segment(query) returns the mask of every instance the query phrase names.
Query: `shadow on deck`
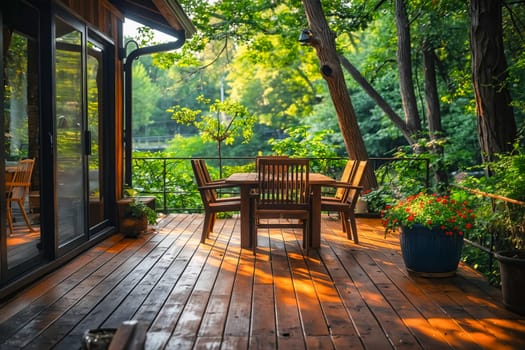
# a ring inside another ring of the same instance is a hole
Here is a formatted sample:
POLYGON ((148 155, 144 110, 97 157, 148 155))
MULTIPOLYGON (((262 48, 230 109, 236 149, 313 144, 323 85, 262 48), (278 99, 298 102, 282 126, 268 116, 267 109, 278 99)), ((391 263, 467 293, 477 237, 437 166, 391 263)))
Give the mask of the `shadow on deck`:
POLYGON ((217 349, 275 349, 279 348, 342 349, 525 349, 525 318, 506 310, 502 305, 499 290, 488 285, 484 278, 468 267, 462 266, 454 278, 430 279, 409 275, 404 268, 396 234, 385 238, 378 219, 358 218, 360 242, 357 246, 341 232, 339 219, 324 215, 322 226, 322 247, 307 257, 302 255, 300 230, 259 230, 257 253, 240 249, 239 221, 237 217, 217 222, 215 230, 206 244, 199 244, 203 215, 176 214, 163 217, 155 232, 133 239, 114 235, 0 305, 0 349, 34 348, 79 349, 82 335, 87 329, 117 327, 125 320, 136 319, 147 328, 146 349, 198 348, 217 349))

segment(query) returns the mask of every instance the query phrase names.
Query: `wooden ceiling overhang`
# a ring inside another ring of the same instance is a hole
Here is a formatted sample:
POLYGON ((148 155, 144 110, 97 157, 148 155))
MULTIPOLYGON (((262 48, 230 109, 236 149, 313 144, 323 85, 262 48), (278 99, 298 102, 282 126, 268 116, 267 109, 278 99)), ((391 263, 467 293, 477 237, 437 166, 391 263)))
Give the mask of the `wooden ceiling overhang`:
POLYGON ((196 29, 178 2, 174 0, 109 0, 115 6, 123 13, 125 17, 167 34, 178 38, 183 31, 185 39, 191 38, 196 29))

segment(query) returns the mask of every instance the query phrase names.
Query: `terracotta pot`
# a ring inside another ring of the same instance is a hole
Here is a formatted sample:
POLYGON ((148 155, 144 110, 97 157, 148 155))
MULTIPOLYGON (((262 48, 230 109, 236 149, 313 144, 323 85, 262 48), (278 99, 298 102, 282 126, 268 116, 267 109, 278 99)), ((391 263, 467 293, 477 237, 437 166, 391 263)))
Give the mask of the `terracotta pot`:
POLYGON ((525 294, 525 251, 521 250, 511 250, 509 251, 504 251, 496 252, 495 256, 499 263, 501 278, 501 286, 503 302, 506 307, 510 310, 520 314, 525 315, 525 298, 523 297, 525 294))
POLYGON ((120 226, 120 232, 128 237, 137 237, 141 234, 145 233, 147 229, 148 225, 146 216, 140 217, 133 217, 127 216, 122 218, 121 217, 120 226))
POLYGON ((457 269, 461 256, 464 240, 462 235, 455 234, 451 235, 446 235, 444 231, 438 228, 429 229, 422 225, 416 224, 411 228, 401 227, 400 241, 401 249, 406 268, 410 271, 418 273, 424 277, 446 277, 453 276, 457 269))

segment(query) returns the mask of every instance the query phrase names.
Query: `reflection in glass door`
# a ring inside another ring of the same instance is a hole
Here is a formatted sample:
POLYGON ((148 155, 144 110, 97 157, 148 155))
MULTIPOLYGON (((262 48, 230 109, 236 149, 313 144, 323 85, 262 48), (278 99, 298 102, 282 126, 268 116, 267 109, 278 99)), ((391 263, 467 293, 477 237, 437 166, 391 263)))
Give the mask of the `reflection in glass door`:
POLYGON ((85 159, 83 149, 84 121, 83 90, 82 86, 83 82, 83 33, 56 17, 55 86, 55 131, 55 155, 56 197, 57 203, 56 226, 59 248, 87 235, 85 221, 85 186, 84 167, 85 159))
POLYGON ((89 204, 88 216, 89 218, 89 226, 92 227, 103 221, 104 217, 104 192, 102 158, 103 150, 102 133, 102 117, 104 114, 103 82, 104 76, 104 46, 90 39, 88 43, 87 60, 87 122, 88 136, 86 140, 89 144, 87 152, 88 154, 88 182, 89 204))
POLYGON ((40 242, 41 234, 39 222, 40 196, 39 188, 40 170, 39 153, 40 149, 38 136, 40 123, 38 58, 38 43, 34 36, 29 34, 31 28, 26 27, 24 32, 13 30, 13 25, 3 27, 3 39, 5 46, 3 79, 4 83, 4 116, 5 186, 6 192, 5 196, 6 214, 6 237, 7 265, 9 270, 32 260, 40 255, 40 242))

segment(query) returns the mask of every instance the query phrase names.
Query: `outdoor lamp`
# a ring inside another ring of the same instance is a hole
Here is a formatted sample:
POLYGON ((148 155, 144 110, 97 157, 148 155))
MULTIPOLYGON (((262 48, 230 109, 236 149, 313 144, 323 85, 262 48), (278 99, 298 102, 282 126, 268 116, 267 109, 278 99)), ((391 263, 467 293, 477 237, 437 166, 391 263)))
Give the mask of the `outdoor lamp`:
POLYGON ((301 32, 301 33, 298 40, 301 44, 302 45, 309 45, 312 37, 312 33, 311 30, 307 29, 303 29, 301 32))

